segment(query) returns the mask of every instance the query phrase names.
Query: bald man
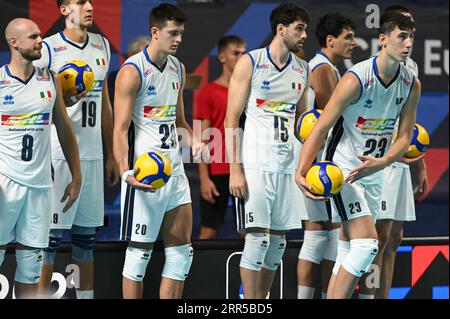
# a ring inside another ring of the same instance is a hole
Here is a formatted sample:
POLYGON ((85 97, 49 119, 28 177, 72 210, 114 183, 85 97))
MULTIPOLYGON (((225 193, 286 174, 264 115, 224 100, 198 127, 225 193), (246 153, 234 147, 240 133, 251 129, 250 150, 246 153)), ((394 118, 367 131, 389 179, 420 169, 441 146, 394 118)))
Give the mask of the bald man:
POLYGON ((69 209, 77 198, 80 190, 81 179, 79 155, 75 135, 70 123, 62 97, 61 88, 55 81, 49 69, 33 67, 32 61, 41 58, 42 38, 38 26, 31 20, 21 18, 10 21, 5 31, 5 36, 11 52, 11 62, 0 68, 0 116, 1 120, 0 131, 0 266, 4 260, 6 244, 15 241, 17 266, 14 280, 16 297, 21 298, 37 298, 37 282, 38 282, 42 265, 42 248, 47 247, 50 227, 51 197, 52 182, 51 175, 50 144, 50 133, 52 120, 65 155, 70 167, 72 177, 61 200, 65 202, 65 210, 69 209))

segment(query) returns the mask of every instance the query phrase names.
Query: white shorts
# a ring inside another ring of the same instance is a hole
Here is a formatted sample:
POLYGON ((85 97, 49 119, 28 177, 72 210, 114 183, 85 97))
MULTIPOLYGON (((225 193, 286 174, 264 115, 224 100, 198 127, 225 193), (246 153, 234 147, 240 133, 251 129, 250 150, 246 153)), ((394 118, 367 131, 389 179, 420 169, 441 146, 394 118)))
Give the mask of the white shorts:
POLYGON ((331 221, 332 217, 331 202, 330 200, 324 201, 317 201, 307 198, 299 188, 299 192, 298 196, 300 216, 301 220, 313 222, 326 221, 331 221))
POLYGON ((301 229, 301 221, 300 217, 297 186, 294 178, 295 174, 286 174, 269 172, 253 169, 244 169, 244 174, 246 178, 248 187, 248 197, 243 206, 237 205, 238 232, 242 231, 243 229, 256 227, 277 230, 301 229))
POLYGON ((50 218, 52 189, 40 189, 27 187, 17 183, 0 173, 0 245, 5 245, 15 240, 16 242, 29 247, 38 248, 44 248, 48 246, 48 239, 50 228, 50 218))
POLYGON ((412 184, 410 171, 409 167, 392 166, 392 165, 385 169, 384 173, 383 190, 381 198, 381 207, 378 219, 391 219, 399 221, 412 221, 416 220, 413 188, 412 184))
POLYGON ((187 178, 184 174, 171 177, 166 185, 154 193, 140 191, 131 187, 126 183, 122 181, 121 188, 121 240, 149 243, 156 242, 165 213, 173 209, 182 205, 191 203, 191 199, 189 183, 187 178))
POLYGON ((68 184, 73 180, 67 162, 64 160, 53 159, 52 164, 54 172, 54 184, 51 229, 71 229, 73 225, 84 227, 96 227, 103 226, 104 220, 104 197, 103 160, 81 161, 81 165, 82 183, 79 196, 70 209, 64 213, 62 211, 67 201, 60 203, 61 199, 68 184))
POLYGON ((382 186, 379 184, 364 185, 357 182, 352 183, 354 184, 345 183, 341 191, 337 195, 332 198, 332 222, 339 222, 346 221, 365 216, 372 216, 374 224, 378 217, 380 208, 382 186))

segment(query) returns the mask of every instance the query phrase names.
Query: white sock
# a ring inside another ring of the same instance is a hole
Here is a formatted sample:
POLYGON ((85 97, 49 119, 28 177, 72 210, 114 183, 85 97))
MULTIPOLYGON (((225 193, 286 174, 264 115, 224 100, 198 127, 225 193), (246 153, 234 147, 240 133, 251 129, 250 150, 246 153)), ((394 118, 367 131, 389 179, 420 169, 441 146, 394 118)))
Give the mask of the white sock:
POLYGON ((358 299, 374 299, 375 295, 363 294, 359 293, 358 295, 358 299))
POLYGON ((76 289, 76 295, 77 299, 94 299, 94 290, 88 290, 84 291, 76 289))
POLYGON ((326 292, 323 292, 321 293, 322 299, 327 299, 327 293, 326 292))
POLYGON ((298 299, 313 299, 314 295, 315 288, 314 287, 300 286, 299 284, 298 289, 298 299))

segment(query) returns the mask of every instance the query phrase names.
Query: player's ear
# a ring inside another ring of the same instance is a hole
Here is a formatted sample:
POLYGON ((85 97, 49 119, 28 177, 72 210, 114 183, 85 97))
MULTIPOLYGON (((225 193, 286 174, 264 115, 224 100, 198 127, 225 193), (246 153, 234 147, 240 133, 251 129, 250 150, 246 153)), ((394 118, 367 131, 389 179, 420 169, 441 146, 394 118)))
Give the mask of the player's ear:
POLYGON ((154 26, 150 28, 150 31, 151 39, 153 39, 157 40, 158 38, 159 33, 159 29, 156 27, 154 26))
POLYGON ((64 4, 62 4, 59 9, 60 9, 60 13, 64 16, 66 17, 72 12, 72 8, 68 5, 64 4))
POLYGON ((379 39, 381 47, 385 47, 384 48, 386 47, 387 38, 385 34, 381 33, 379 35, 379 39))
POLYGON ((334 46, 334 42, 335 38, 331 35, 327 35, 326 39, 326 43, 327 47, 329 47, 333 48, 334 46))

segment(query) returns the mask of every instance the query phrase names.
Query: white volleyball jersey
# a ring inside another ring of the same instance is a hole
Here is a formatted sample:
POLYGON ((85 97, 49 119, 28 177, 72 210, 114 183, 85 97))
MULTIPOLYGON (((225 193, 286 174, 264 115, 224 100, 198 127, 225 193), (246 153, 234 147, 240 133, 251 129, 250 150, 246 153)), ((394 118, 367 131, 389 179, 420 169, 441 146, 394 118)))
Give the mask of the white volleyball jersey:
MULTIPOLYGON (((354 75, 360 83, 360 96, 356 101, 347 106, 334 128, 327 141, 326 154, 326 159, 332 160, 342 168, 345 177, 354 168, 360 165, 361 161, 356 157, 362 155, 378 157, 384 156, 390 148, 395 124, 405 103, 408 99, 416 77, 401 63, 395 76, 388 84, 384 84, 379 76, 376 61, 377 57, 373 57, 357 64, 348 71, 354 75)), ((383 170, 359 180, 364 184, 372 184, 381 183, 383 176, 383 170)))
MULTIPOLYGON (((334 71, 336 75, 337 81, 339 81, 341 77, 338 69, 337 68, 326 55, 325 53, 321 51, 317 51, 315 56, 308 62, 309 68, 312 74, 316 68, 321 65, 326 64, 331 66, 334 71)), ((314 89, 311 85, 308 91, 308 110, 310 110, 316 108, 315 95, 314 89)))
POLYGON ((294 124, 296 112, 296 106, 303 93, 308 82, 308 66, 307 62, 290 53, 288 61, 281 70, 272 62, 268 47, 249 52, 253 65, 253 72, 251 80, 251 85, 246 107, 245 106, 246 119, 242 145, 242 159, 244 167, 267 171, 291 174, 295 172, 293 139, 295 139, 294 132, 294 124))
MULTIPOLYGON (((406 61, 403 63, 407 68, 409 70, 413 73, 415 77, 418 77, 419 72, 418 67, 415 61, 409 57, 408 57, 406 61)), ((410 165, 399 162, 395 162, 391 165, 404 168, 409 168, 409 166, 410 165)), ((398 119, 395 126, 394 135, 395 136, 398 130, 399 122, 399 120, 398 119)))
POLYGON ((56 100, 56 91, 53 77, 48 69, 34 68, 34 73, 28 80, 24 81, 12 75, 7 65, 0 67, 0 114, 1 118, 0 133, 0 173, 20 184, 30 187, 48 189, 52 187, 51 173, 50 140, 53 105, 56 100))
MULTIPOLYGON (((67 108, 67 112, 74 128, 78 144, 80 156, 80 160, 94 160, 103 159, 101 126, 102 110, 102 93, 103 83, 108 71, 110 60, 110 49, 108 41, 101 35, 88 32, 88 37, 85 43, 75 43, 66 38, 62 31, 54 35, 44 39, 44 44, 42 50, 42 56, 40 60, 34 62, 35 65, 41 67, 49 67, 53 72, 58 73, 62 66, 68 62, 74 60, 81 60, 87 63, 91 68, 94 74, 94 85, 91 91, 75 105, 67 108)), ((54 125, 52 128, 52 157, 55 159, 65 159, 58 139, 54 125)))
POLYGON ((151 151, 157 151, 165 154, 171 163, 173 176, 184 174, 184 169, 181 155, 176 127, 176 116, 178 97, 182 81, 182 66, 178 59, 169 55, 165 64, 161 69, 151 61, 146 49, 126 60, 124 65, 130 64, 134 66, 139 72, 141 79, 141 87, 137 93, 132 116, 132 120, 134 124, 135 134, 133 163, 141 154, 151 151))

